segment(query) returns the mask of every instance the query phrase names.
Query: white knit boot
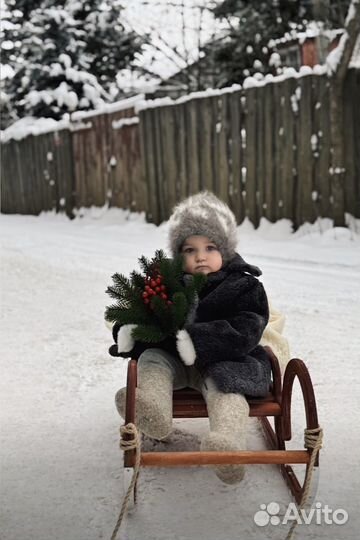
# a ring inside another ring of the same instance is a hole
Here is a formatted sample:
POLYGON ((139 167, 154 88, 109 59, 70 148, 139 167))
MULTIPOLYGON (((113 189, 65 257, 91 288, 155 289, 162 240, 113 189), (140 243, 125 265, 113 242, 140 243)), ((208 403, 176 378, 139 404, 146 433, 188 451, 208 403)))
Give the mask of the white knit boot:
MULTIPOLYGON (((204 390, 204 397, 206 401, 209 416, 210 428, 210 433, 201 441, 201 451, 240 451, 245 450, 246 444, 246 426, 249 413, 249 406, 245 397, 241 394, 225 393, 219 392, 211 380, 206 380, 207 389, 204 390)), ((240 482, 243 478, 244 474, 244 465, 223 465, 215 466, 215 473, 224 483, 233 484, 240 482)))
MULTIPOLYGON (((162 439, 170 434, 172 427, 172 417, 173 409, 172 405, 173 385, 172 377, 170 371, 161 367, 154 365, 149 366, 144 366, 139 370, 138 377, 138 387, 136 390, 135 409, 135 422, 140 431, 151 438, 162 439)), ((118 391, 115 398, 116 407, 121 417, 125 419, 126 399, 126 387, 118 391)))

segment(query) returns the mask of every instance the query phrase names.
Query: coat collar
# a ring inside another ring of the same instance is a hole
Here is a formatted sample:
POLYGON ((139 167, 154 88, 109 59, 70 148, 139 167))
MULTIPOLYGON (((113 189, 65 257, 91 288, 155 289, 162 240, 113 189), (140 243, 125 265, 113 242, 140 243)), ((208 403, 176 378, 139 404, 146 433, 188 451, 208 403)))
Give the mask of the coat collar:
MULTIPOLYGON (((229 276, 236 274, 250 274, 257 277, 262 274, 261 270, 256 266, 248 264, 237 252, 234 257, 217 272, 211 273, 207 275, 207 279, 205 285, 201 291, 198 298, 202 299, 215 289, 229 276)), ((190 281, 192 278, 190 274, 185 274, 184 281, 190 281)))
POLYGON ((250 274, 257 277, 262 274, 261 270, 256 266, 247 263, 237 252, 234 257, 225 265, 217 272, 208 274, 207 279, 207 283, 216 283, 220 282, 225 279, 228 275, 236 273, 245 273, 250 274))

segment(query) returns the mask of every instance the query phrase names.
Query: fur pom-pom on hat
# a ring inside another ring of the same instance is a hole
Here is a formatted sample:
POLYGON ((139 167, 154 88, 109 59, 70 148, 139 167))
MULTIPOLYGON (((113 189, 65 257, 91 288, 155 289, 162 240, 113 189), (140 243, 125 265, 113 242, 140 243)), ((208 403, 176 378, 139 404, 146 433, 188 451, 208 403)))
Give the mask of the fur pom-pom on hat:
POLYGON ((179 253, 184 242, 189 236, 200 235, 205 236, 215 243, 222 255, 224 265, 235 255, 237 243, 237 226, 235 216, 228 206, 212 193, 207 191, 203 191, 180 202, 174 209, 169 221, 169 247, 173 256, 179 253))

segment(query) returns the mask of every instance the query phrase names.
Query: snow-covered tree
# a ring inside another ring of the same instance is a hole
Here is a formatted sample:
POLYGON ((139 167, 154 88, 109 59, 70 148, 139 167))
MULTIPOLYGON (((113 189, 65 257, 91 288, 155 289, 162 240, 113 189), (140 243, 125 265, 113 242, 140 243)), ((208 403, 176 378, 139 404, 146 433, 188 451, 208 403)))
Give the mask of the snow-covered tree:
POLYGON ((207 53, 212 55, 214 62, 220 66, 220 75, 217 86, 226 86, 236 83, 241 83, 245 77, 257 73, 276 73, 278 55, 272 45, 275 39, 283 37, 286 33, 302 31, 306 29, 308 22, 315 19, 324 23, 330 28, 341 26, 340 15, 349 4, 349 0, 223 0, 214 10, 215 16, 227 21, 228 29, 223 38, 207 47, 207 53))
POLYGON ((119 91, 115 78, 119 70, 130 66, 136 54, 141 48, 143 40, 130 29, 125 27, 121 19, 122 6, 118 0, 7 0, 8 9, 11 13, 12 28, 8 27, 3 30, 6 52, 2 61, 10 65, 14 71, 14 76, 5 83, 5 90, 19 117, 27 115, 52 117, 58 119, 65 113, 78 109, 91 109, 111 100, 119 91))
POLYGON ((119 74, 119 78, 127 84, 130 92, 136 89, 147 92, 152 92, 155 87, 157 95, 169 93, 173 97, 180 93, 188 93, 192 91, 201 90, 212 85, 211 69, 202 51, 202 47, 206 42, 214 40, 221 30, 223 23, 214 17, 212 10, 216 5, 218 0, 123 0, 124 16, 139 34, 148 36, 148 43, 136 60, 137 70, 132 72, 132 77, 125 71, 119 74), (161 89, 157 88, 161 84, 161 89))

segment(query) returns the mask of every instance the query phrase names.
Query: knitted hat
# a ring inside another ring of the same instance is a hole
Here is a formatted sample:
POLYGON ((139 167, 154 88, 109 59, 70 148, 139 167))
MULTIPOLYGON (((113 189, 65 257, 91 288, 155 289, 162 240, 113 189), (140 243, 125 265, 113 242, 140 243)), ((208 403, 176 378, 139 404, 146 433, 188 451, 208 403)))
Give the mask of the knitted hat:
POLYGON ((200 235, 205 236, 215 243, 221 253, 225 265, 235 254, 237 243, 236 219, 229 207, 212 193, 207 191, 203 191, 180 202, 174 209, 169 221, 169 247, 173 256, 179 253, 184 242, 189 237, 195 235, 200 235))

